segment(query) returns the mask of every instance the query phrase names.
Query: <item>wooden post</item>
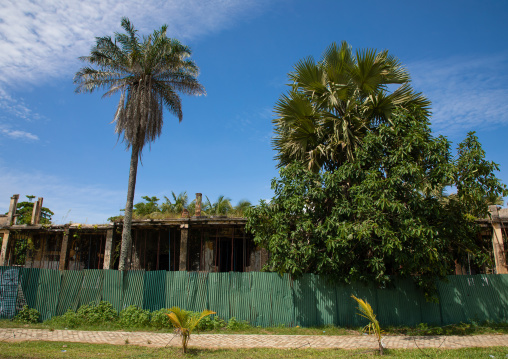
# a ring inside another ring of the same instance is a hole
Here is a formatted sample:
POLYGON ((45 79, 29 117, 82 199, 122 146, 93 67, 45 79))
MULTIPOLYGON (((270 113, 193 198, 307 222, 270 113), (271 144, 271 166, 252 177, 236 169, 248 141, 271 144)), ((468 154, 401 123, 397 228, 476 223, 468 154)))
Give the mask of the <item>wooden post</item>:
POLYGON ((65 270, 68 266, 69 254, 69 229, 67 226, 64 231, 61 249, 60 253, 59 270, 61 271, 65 270))
POLYGON ((106 233, 106 239, 104 257, 103 269, 113 269, 112 252, 114 249, 114 234, 115 228, 111 228, 113 229, 108 229, 106 233))
POLYGON ((184 224, 180 225, 181 230, 180 247, 180 255, 179 270, 182 271, 186 271, 187 269, 187 263, 188 241, 188 237, 189 225, 187 224, 184 224))
POLYGON ((508 274, 508 269, 506 261, 506 257, 504 249, 504 244, 502 232, 502 223, 500 219, 498 211, 497 206, 489 206, 489 210, 491 215, 492 225, 492 233, 493 251, 495 262, 495 270, 496 274, 508 274))
POLYGON ((9 264, 8 262, 10 251, 11 244, 10 235, 10 231, 6 230, 7 231, 3 231, 3 235, 2 244, 0 255, 0 266, 4 266, 9 264))

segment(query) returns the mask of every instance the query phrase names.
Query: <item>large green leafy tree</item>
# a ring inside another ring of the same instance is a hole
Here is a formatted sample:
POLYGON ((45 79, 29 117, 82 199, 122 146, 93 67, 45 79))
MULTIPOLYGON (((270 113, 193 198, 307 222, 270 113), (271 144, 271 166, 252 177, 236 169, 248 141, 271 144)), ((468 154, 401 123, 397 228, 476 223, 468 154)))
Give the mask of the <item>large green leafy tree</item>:
POLYGON ((385 51, 378 52, 371 49, 353 51, 345 41, 341 45, 333 44, 327 48, 319 62, 310 57, 299 61, 289 75, 291 90, 281 96, 275 107, 276 118, 273 122, 275 130, 273 145, 277 153, 276 158, 279 167, 285 166, 296 160, 303 164, 307 169, 318 171, 323 168, 330 171, 337 169, 343 162, 352 160, 365 135, 379 125, 388 122, 397 108, 418 106, 425 116, 429 114, 430 102, 420 94, 414 92, 411 86, 409 74, 397 59, 385 51))
POLYGON ((433 137, 424 114, 420 116, 417 111, 397 110, 390 121, 379 125, 377 131, 367 133, 361 146, 356 149, 353 158, 332 172, 324 171, 317 173, 308 170, 305 164, 296 162, 282 169, 279 178, 272 181, 274 196, 270 203, 263 202, 249 212, 247 227, 254 233, 254 241, 270 251, 270 270, 298 275, 309 272, 328 275, 342 282, 364 281, 386 285, 393 276, 410 277, 430 295, 435 292, 435 278, 442 278, 453 271, 455 260, 472 252, 480 264, 488 261, 487 248, 477 242, 476 227, 470 213, 469 203, 460 199, 473 193, 478 202, 483 196, 505 194, 505 187, 493 176, 491 164, 485 161, 476 141, 473 145, 460 144, 457 160, 451 155, 450 144, 444 137, 433 137), (469 171, 486 171, 482 174, 489 180, 489 186, 477 186, 478 179, 463 178, 463 168, 465 160, 471 164, 469 171), (443 186, 455 185, 461 194, 444 202, 438 194, 443 186), (466 159, 471 155, 480 155, 473 164, 466 159))
POLYGON ((119 266, 119 270, 124 270, 128 249, 132 244, 131 229, 133 204, 138 162, 145 144, 153 141, 160 136, 163 124, 163 112, 165 108, 181 121, 183 116, 179 93, 194 95, 200 95, 205 93, 204 87, 197 81, 198 68, 190 58, 191 50, 174 39, 167 37, 167 26, 162 26, 160 30, 155 30, 151 35, 141 38, 134 27, 127 18, 123 18, 121 24, 126 33, 116 33, 114 41, 111 37, 99 37, 89 56, 79 58, 91 66, 80 69, 76 74, 74 80, 77 85, 76 92, 92 92, 98 89, 106 89, 105 97, 120 92, 120 98, 114 120, 116 124, 115 131, 125 141, 127 148, 131 150, 131 154, 127 198, 125 210, 119 266))
MULTIPOLYGON (((31 201, 36 197, 31 195, 27 195, 28 201, 18 202, 16 211, 17 215, 16 224, 30 224, 32 217, 34 204, 35 203, 31 201)), ((48 208, 42 206, 41 211, 40 224, 50 224, 52 217, 55 214, 48 208)))

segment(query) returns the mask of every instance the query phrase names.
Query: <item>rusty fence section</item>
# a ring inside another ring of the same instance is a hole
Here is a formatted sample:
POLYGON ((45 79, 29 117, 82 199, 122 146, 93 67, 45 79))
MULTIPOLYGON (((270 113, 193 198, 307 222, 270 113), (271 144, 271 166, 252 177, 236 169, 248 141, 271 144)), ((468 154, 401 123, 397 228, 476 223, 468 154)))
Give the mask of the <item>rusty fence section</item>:
POLYGON ((447 281, 438 283, 438 303, 426 302, 422 293, 410 280, 395 280, 393 287, 380 289, 374 286, 356 285, 343 286, 334 284, 325 278, 317 275, 308 274, 296 280, 275 273, 253 272, 217 272, 151 271, 137 270, 122 272, 115 270, 94 269, 61 271, 52 269, 13 267, 0 267, 0 318, 12 318, 25 304, 40 311, 43 320, 65 313, 69 309, 76 310, 82 305, 103 300, 111 303, 118 312, 132 304, 151 311, 177 306, 187 310, 199 311, 209 309, 216 311, 219 316, 227 320, 232 317, 246 321, 256 326, 313 326, 332 325, 354 327, 364 325, 363 319, 356 315, 356 304, 351 298, 351 294, 369 301, 382 325, 405 325, 414 326, 420 323, 440 325, 476 321, 508 322, 508 275, 497 275, 449 276, 447 281))

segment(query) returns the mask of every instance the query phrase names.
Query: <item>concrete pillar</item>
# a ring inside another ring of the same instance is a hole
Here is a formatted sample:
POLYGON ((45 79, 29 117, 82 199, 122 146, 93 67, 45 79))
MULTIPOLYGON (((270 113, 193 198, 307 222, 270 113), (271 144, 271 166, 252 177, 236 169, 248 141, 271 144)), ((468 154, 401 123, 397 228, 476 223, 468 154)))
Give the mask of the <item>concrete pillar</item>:
POLYGON ((106 238, 105 249, 104 258, 103 269, 113 269, 112 252, 114 249, 114 228, 110 229, 108 229, 106 233, 106 238))
POLYGON ((495 262, 495 270, 496 274, 508 274, 508 267, 506 261, 506 256, 504 248, 504 244, 502 232, 502 223, 499 217, 497 206, 489 206, 489 210, 491 215, 492 225, 492 233, 493 251, 495 262))
POLYGON ((180 246, 180 255, 179 270, 182 271, 186 271, 187 269, 187 263, 188 243, 188 239, 189 225, 187 224, 182 224, 180 227, 181 231, 180 246))
POLYGON ((467 273, 467 272, 466 268, 461 265, 456 259, 455 262, 455 274, 458 275, 466 275, 467 273))
POLYGON ((31 222, 32 225, 36 225, 40 224, 41 211, 42 211, 43 198, 41 196, 34 204, 32 215, 31 222))
POLYGON ((196 193, 196 199, 195 212, 195 216, 197 217, 201 216, 202 202, 202 194, 200 193, 196 193))
MULTIPOLYGON (((64 231, 64 232, 61 249, 60 253, 59 270, 61 271, 65 270, 68 266, 69 256, 69 228, 67 227, 64 231)), ((33 217, 32 220, 32 224, 34 224, 33 221, 33 217)))
POLYGON ((16 217, 17 203, 19 198, 19 194, 15 194, 11 197, 7 219, 7 225, 9 226, 15 224, 16 224, 16 217))
POLYGON ((11 245, 10 232, 9 230, 3 232, 2 247, 1 246, 0 259, 0 266, 5 266, 9 264, 8 262, 10 249, 11 245))

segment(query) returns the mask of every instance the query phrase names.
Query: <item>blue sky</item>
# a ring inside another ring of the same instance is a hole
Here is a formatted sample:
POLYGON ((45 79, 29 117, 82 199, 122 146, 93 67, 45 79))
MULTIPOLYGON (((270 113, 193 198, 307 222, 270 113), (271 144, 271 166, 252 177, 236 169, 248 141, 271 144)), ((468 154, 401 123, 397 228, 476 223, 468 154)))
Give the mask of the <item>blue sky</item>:
POLYGON ((412 75, 414 88, 424 93, 433 103, 432 129, 435 133, 445 135, 456 145, 471 131, 476 131, 489 159, 500 164, 499 178, 508 184, 508 160, 505 149, 508 124, 508 24, 508 1, 377 1, 229 0, 217 1, 195 0, 180 1, 90 0, 86 1, 60 0, 3 0, 0 4, 0 213, 7 212, 10 195, 15 194, 44 196, 44 205, 55 211, 54 222, 103 223, 125 206, 130 154, 115 135, 112 120, 118 98, 101 99, 101 94, 74 94, 73 75, 82 65, 76 58, 88 54, 96 36, 112 35, 120 30, 120 19, 126 15, 142 33, 146 34, 166 23, 170 34, 192 48, 193 56, 201 71, 199 79, 207 91, 207 97, 183 97, 183 122, 166 114, 162 137, 145 150, 136 188, 136 202, 144 195, 162 196, 187 191, 191 200, 198 191, 214 200, 220 195, 231 197, 233 204, 244 198, 254 203, 271 197, 270 180, 277 175, 271 145, 273 104, 286 89, 287 75, 298 60, 308 56, 318 59, 329 44, 345 40, 355 48, 387 49, 404 63, 412 75))

